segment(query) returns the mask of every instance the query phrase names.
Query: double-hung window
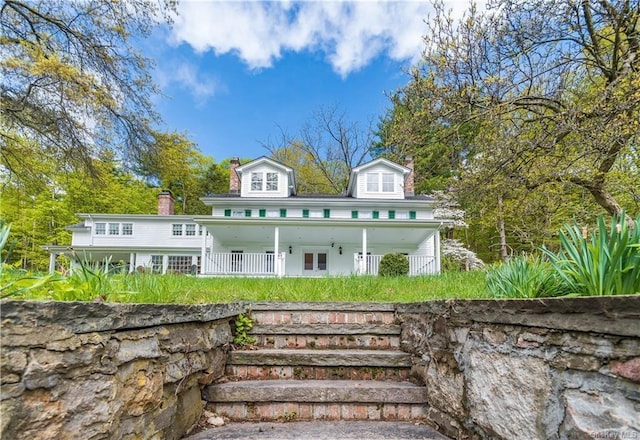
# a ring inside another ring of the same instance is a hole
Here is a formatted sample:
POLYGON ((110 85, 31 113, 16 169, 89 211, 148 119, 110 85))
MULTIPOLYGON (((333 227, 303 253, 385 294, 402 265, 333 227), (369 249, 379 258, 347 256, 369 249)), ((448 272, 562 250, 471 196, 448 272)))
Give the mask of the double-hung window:
POLYGON ((278 173, 276 172, 267 172, 266 175, 266 191, 277 191, 278 189, 278 173))
POLYGON ((183 225, 181 224, 173 224, 172 227, 172 235, 175 236, 182 236, 183 229, 183 225))
POLYGON ((263 173, 261 172, 252 172, 251 175, 251 190, 254 191, 262 191, 263 189, 263 173))
POLYGON ((382 193, 394 192, 395 181, 395 177, 393 173, 384 173, 372 172, 366 174, 366 184, 367 192, 372 193, 377 193, 384 192, 382 193))
POLYGON ((122 235, 125 236, 132 236, 133 234, 133 224, 131 223, 123 223, 122 226, 122 235))
POLYGON ((394 190, 394 177, 393 173, 382 173, 382 192, 393 192, 394 190))
POLYGON ((119 235, 120 231, 120 224, 118 223, 109 223, 108 226, 109 226, 108 233, 110 235, 119 235))
POLYGON ((106 223, 95 223, 95 235, 106 235, 106 223))
POLYGON ((367 192, 377 192, 379 191, 378 186, 379 188, 379 174, 377 173, 366 173, 366 178, 367 192))
POLYGON ((195 236, 196 234, 196 225, 194 224, 186 224, 185 227, 185 235, 188 236, 195 236))

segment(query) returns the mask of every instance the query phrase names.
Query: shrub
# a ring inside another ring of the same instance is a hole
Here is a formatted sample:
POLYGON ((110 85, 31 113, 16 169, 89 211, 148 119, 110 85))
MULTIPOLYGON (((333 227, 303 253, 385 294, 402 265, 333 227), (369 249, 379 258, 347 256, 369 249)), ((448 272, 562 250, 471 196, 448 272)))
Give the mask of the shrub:
POLYGON ((544 248, 542 249, 572 293, 583 295, 611 295, 640 293, 640 216, 634 221, 634 227, 630 228, 624 220, 625 216, 623 212, 619 219, 614 215, 609 232, 602 216, 598 218, 597 229, 588 234, 576 224, 566 226, 560 233, 560 251, 556 254, 544 248))
POLYGON ((409 272, 409 262, 407 258, 403 254, 397 253, 390 253, 384 255, 380 262, 378 272, 378 276, 406 276, 409 272))
POLYGON ((566 287, 551 264, 539 256, 523 256, 516 257, 487 269, 486 284, 492 296, 498 298, 535 298, 561 295, 567 293, 566 287))

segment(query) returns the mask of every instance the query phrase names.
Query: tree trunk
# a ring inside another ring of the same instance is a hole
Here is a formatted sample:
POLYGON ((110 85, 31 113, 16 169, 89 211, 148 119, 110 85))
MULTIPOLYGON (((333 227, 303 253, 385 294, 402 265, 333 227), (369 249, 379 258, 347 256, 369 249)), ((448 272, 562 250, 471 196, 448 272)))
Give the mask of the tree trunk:
POLYGON ((500 253, 502 261, 507 261, 509 257, 506 236, 505 226, 503 212, 503 201, 502 196, 498 196, 498 211, 497 216, 499 237, 500 243, 500 253))

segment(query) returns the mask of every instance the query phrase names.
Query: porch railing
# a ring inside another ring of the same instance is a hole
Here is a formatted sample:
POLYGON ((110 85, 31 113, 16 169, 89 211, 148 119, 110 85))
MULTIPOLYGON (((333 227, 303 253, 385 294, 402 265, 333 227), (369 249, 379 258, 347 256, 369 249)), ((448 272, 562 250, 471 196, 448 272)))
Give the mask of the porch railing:
POLYGON ((285 252, 278 255, 271 253, 212 253, 205 256, 204 275, 226 275, 249 276, 283 276, 285 252))
MULTIPOLYGON (((436 264, 434 256, 425 256, 418 255, 414 256, 407 256, 409 263, 409 276, 414 276, 432 274, 436 274, 436 264)), ((361 254, 354 254, 354 269, 355 273, 359 274, 378 275, 379 265, 383 255, 366 255, 366 266, 361 254)))

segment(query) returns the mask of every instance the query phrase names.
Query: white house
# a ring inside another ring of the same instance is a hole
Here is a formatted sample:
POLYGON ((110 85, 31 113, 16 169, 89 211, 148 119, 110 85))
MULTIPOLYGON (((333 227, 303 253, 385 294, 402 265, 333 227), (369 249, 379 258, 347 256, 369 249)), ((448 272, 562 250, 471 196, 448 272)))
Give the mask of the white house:
POLYGON ((51 257, 51 270, 55 269, 55 255, 74 252, 76 256, 89 255, 94 260, 111 257, 112 262, 123 261, 132 270, 137 267, 150 268, 157 272, 190 272, 211 276, 330 276, 357 274, 377 274, 379 263, 383 255, 393 252, 405 253, 410 263, 410 275, 432 274, 440 271, 439 232, 442 227, 452 225, 448 220, 434 219, 432 198, 413 194, 413 162, 409 159, 403 166, 381 158, 352 169, 347 194, 343 196, 325 195, 310 196, 297 194, 293 169, 268 158, 262 157, 242 165, 234 158, 231 162, 229 193, 205 197, 201 200, 211 208, 211 215, 195 216, 173 215, 173 198, 167 190, 159 195, 158 215, 79 214, 84 222, 70 227, 73 234, 71 248, 48 246, 51 257))

